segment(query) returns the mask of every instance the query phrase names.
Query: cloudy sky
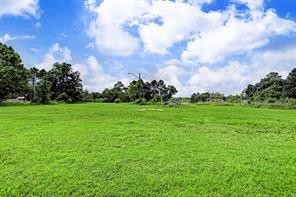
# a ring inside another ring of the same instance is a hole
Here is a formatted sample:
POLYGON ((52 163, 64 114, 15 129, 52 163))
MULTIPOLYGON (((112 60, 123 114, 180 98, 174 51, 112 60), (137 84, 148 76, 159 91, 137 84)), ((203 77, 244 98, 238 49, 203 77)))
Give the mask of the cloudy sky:
POLYGON ((192 92, 217 91, 227 94, 238 94, 249 83, 253 83, 257 81, 269 72, 276 71, 286 76, 289 71, 296 66, 296 0, 180 0, 170 1, 148 0, 69 0, 65 1, 49 0, 0 0, 0 41, 12 46, 19 52, 26 66, 49 69, 54 62, 67 62, 72 64, 75 70, 80 70, 85 88, 91 91, 101 91, 106 87, 111 87, 116 81, 120 80, 126 83, 134 79, 126 73, 142 73, 143 78, 147 80, 156 79, 163 79, 169 84, 175 85, 179 91, 178 96, 189 96, 192 92))

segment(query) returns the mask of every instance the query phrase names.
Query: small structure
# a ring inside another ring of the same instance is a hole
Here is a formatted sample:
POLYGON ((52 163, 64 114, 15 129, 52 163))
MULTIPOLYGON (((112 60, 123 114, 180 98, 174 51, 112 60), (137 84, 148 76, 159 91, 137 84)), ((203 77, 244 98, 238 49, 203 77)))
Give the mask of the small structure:
POLYGON ((25 97, 23 95, 22 97, 18 97, 14 100, 19 101, 25 101, 25 97))
POLYGON ((208 102, 211 103, 224 103, 224 100, 222 99, 215 99, 212 98, 208 99, 208 102))

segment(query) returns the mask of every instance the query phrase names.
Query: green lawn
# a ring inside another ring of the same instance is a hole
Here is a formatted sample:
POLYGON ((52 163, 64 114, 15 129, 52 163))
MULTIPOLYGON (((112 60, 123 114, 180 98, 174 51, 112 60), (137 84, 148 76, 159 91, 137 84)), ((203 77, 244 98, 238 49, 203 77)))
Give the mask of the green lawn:
POLYGON ((61 104, 44 106, 22 106, 0 107, 0 196, 38 195, 43 196, 79 196, 83 195, 94 196, 122 196, 173 195, 192 196, 197 194, 215 196, 220 195, 227 196, 231 195, 270 196, 296 196, 296 110, 283 110, 259 109, 241 106, 212 106, 202 105, 175 107, 171 108, 155 105, 140 106, 129 104, 61 104))

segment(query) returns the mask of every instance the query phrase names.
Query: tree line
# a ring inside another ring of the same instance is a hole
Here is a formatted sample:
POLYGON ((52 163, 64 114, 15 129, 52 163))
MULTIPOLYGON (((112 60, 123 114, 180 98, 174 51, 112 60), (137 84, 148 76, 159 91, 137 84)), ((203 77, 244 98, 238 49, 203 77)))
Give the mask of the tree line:
POLYGON ((269 102, 269 103, 277 101, 283 99, 296 99, 296 68, 294 68, 289 74, 286 79, 283 79, 281 75, 280 74, 276 72, 272 72, 268 74, 265 78, 261 79, 259 83, 253 84, 249 84, 246 88, 242 93, 243 97, 251 101, 262 102, 269 102))
POLYGON ((154 80, 150 82, 145 82, 141 79, 137 80, 133 80, 127 87, 120 81, 115 84, 111 89, 107 88, 101 93, 88 93, 86 90, 84 93, 84 98, 89 101, 99 99, 103 102, 129 102, 133 101, 140 104, 144 104, 149 101, 152 102, 161 102, 168 101, 173 95, 177 93, 177 89, 174 86, 170 85, 167 86, 163 80, 158 81, 154 80))
POLYGON ((111 89, 107 88, 102 92, 89 92, 83 89, 82 80, 78 71, 73 71, 71 64, 63 63, 55 63, 49 71, 35 68, 28 69, 24 66, 20 57, 13 48, 2 43, 0 43, 0 103, 8 98, 14 98, 22 95, 26 100, 45 104, 51 101, 75 102, 88 101, 95 101, 98 99, 103 102, 129 102, 133 101, 140 104, 143 104, 149 101, 154 102, 163 102, 169 100, 173 95, 177 93, 177 89, 171 85, 167 86, 163 80, 147 82, 144 81, 140 78, 131 82, 127 87, 120 81, 115 84, 111 89))
MULTIPOLYGON (((166 85, 163 80, 144 81, 140 78, 131 82, 127 87, 120 81, 115 84, 112 88, 107 88, 100 92, 89 92, 83 89, 82 80, 78 71, 73 71, 71 64, 63 63, 55 63, 49 71, 35 68, 28 69, 24 66, 18 53, 11 47, 4 44, 0 43, 0 103, 9 98, 14 98, 21 95, 28 101, 45 104, 51 101, 76 102, 87 101, 116 102, 133 102, 141 104, 148 102, 165 102, 172 98, 177 92, 177 88, 171 85, 166 85)), ((256 84, 249 84, 240 95, 226 96, 218 92, 214 93, 205 92, 203 93, 194 93, 190 98, 190 102, 194 103, 203 102, 207 102, 212 100, 217 101, 240 102, 244 101, 253 102, 266 102, 270 103, 279 101, 285 99, 296 99, 296 67, 289 74, 285 80, 277 72, 272 72, 267 75, 256 84)))
POLYGON ((263 103, 263 102, 267 103, 271 103, 285 100, 286 99, 296 99, 296 68, 294 68, 284 80, 280 74, 276 72, 272 72, 268 74, 257 83, 253 84, 249 84, 242 92, 240 95, 231 96, 225 96, 220 93, 211 93, 207 92, 203 93, 193 93, 190 99, 190 102, 194 103, 205 102, 212 100, 219 99, 230 102, 242 102, 242 101, 263 103))

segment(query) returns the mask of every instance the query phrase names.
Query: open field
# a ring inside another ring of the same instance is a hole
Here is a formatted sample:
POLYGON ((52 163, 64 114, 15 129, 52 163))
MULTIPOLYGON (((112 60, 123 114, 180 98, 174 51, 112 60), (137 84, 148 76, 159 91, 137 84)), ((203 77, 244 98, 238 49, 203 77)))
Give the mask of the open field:
POLYGON ((183 195, 190 196, 194 194, 221 195, 258 195, 291 196, 296 195, 296 110, 283 110, 261 109, 239 106, 214 106, 200 105, 169 108, 156 105, 141 106, 129 104, 82 104, 62 105, 0 107, 0 196, 37 195, 47 196, 60 195, 126 195, 183 195))

